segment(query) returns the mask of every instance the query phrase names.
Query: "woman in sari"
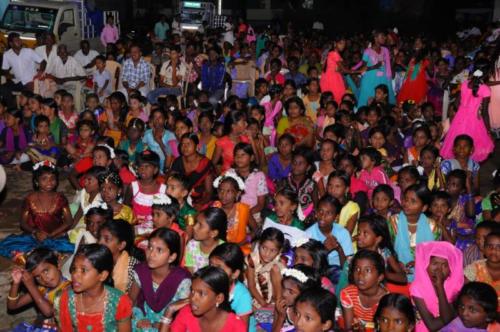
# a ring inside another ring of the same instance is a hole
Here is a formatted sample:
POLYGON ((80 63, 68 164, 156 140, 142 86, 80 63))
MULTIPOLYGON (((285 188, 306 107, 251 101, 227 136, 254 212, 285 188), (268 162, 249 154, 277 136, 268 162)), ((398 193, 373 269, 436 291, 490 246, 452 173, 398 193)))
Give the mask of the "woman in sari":
POLYGON ((427 82, 427 69, 429 65, 429 61, 426 57, 426 52, 423 50, 419 50, 415 56, 411 59, 406 73, 405 80, 397 97, 398 104, 402 104, 405 100, 414 100, 418 104, 422 103, 426 99, 428 87, 427 82))
POLYGON ((375 89, 378 85, 382 84, 386 85, 389 91, 388 95, 389 99, 389 104, 395 104, 395 98, 391 83, 392 77, 390 57, 389 50, 385 47, 381 46, 386 42, 386 35, 382 32, 378 31, 373 33, 373 40, 371 46, 366 49, 363 54, 362 60, 365 66, 365 71, 361 79, 360 86, 360 92, 358 98, 358 107, 367 105, 370 99, 375 96, 375 89))
POLYGON ((180 156, 173 161, 172 170, 181 174, 188 180, 190 194, 192 201, 192 205, 198 210, 205 208, 211 199, 212 193, 212 185, 214 170, 211 160, 197 152, 197 148, 199 141, 198 136, 193 133, 187 133, 181 136, 179 148, 180 156))
POLYGON ((285 102, 285 108, 287 117, 282 117, 278 123, 277 130, 278 136, 288 133, 292 135, 295 139, 295 146, 303 146, 313 148, 315 142, 313 124, 309 118, 304 115, 306 111, 304 103, 299 97, 296 96, 289 99, 285 102))

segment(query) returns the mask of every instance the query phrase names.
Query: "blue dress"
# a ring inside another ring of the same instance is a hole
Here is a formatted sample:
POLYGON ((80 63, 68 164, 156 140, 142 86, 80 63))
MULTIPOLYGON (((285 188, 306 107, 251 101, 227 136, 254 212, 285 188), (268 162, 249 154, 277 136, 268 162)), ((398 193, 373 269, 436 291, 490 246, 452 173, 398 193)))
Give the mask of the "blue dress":
POLYGON ((389 93, 388 95, 390 104, 395 104, 395 97, 392 85, 392 78, 390 66, 390 58, 388 49, 382 46, 380 53, 375 52, 372 48, 368 48, 364 51, 362 59, 369 67, 381 62, 382 66, 377 69, 366 71, 361 78, 358 99, 358 107, 367 105, 369 99, 375 96, 375 89, 379 84, 384 84, 388 87, 389 93))

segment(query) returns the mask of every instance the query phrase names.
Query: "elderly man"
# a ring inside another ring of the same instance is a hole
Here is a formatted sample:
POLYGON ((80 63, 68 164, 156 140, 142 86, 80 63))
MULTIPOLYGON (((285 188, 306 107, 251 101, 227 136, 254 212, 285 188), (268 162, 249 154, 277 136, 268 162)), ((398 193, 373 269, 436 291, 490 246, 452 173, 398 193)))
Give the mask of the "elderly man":
POLYGON ((81 96, 82 84, 81 82, 87 78, 87 76, 83 68, 73 57, 69 56, 66 45, 60 44, 57 49, 57 53, 58 57, 52 66, 47 68, 46 73, 46 78, 53 80, 59 89, 64 89, 73 95, 76 109, 80 112, 82 109, 82 100, 81 96))
POLYGON ((143 96, 147 96, 149 91, 149 87, 151 76, 150 64, 143 59, 140 47, 136 45, 132 45, 130 48, 130 57, 123 63, 122 80, 122 84, 123 88, 122 91, 126 96, 135 90, 139 90, 143 96))
POLYGON ((94 62, 95 58, 100 54, 97 51, 90 49, 90 46, 89 41, 83 39, 80 43, 80 50, 77 51, 74 55, 74 57, 77 61, 85 70, 89 76, 92 72, 92 67, 93 69, 95 63, 94 62))
POLYGON ((2 74, 7 76, 8 81, 0 87, 0 94, 7 102, 11 107, 15 107, 15 100, 12 95, 12 91, 20 91, 26 89, 33 90, 33 82, 34 78, 37 73, 37 64, 40 64, 41 71, 45 68, 46 62, 34 50, 23 47, 22 42, 18 33, 10 33, 8 36, 8 42, 10 49, 4 53, 2 65, 2 74), (12 77, 7 75, 10 70, 12 77))

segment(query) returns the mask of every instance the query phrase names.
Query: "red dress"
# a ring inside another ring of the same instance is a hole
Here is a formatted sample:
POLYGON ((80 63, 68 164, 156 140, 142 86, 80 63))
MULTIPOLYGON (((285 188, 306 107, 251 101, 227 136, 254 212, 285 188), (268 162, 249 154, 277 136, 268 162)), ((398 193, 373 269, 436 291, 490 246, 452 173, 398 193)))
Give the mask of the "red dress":
MULTIPOLYGON (((179 311, 178 315, 173 322, 171 326, 171 331, 174 332, 202 332, 202 331, 197 318, 193 314, 189 305, 187 305, 179 311)), ((244 332, 248 331, 247 324, 243 321, 235 314, 231 312, 227 314, 226 322, 223 327, 220 331, 211 331, 214 332, 244 332)))
POLYGON ((416 104, 418 104, 426 100, 427 93, 428 87, 427 83, 426 70, 429 64, 429 60, 426 59, 418 63, 415 63, 415 59, 411 59, 408 70, 404 81, 400 91, 398 94, 397 99, 398 104, 400 104, 407 100, 414 100, 416 104))
POLYGON ((329 91, 333 93, 334 99, 339 105, 344 94, 346 89, 343 77, 341 73, 337 71, 338 63, 342 61, 340 54, 336 51, 332 51, 328 53, 326 64, 326 70, 321 76, 320 84, 322 92, 329 91))
MULTIPOLYGON (((222 153, 221 155, 222 161, 221 174, 230 168, 234 160, 234 153, 233 151, 236 144, 228 136, 224 136, 216 140, 216 146, 220 148, 222 153)), ((245 143, 249 143, 249 139, 245 136, 240 136, 240 141, 245 143)))
POLYGON ((51 207, 48 211, 40 211, 36 204, 36 197, 37 193, 31 193, 25 198, 23 210, 28 212, 28 219, 27 223, 32 227, 43 231, 50 234, 52 232, 63 224, 64 214, 65 209, 69 209, 68 202, 65 196, 60 193, 55 193, 56 196, 51 207))

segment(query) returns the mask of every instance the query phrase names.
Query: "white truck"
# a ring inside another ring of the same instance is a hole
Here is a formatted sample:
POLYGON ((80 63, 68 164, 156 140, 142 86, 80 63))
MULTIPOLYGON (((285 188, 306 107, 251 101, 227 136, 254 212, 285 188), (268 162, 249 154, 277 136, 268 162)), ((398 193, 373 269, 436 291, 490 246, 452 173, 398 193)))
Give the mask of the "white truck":
MULTIPOLYGON (((178 1, 178 14, 180 21, 180 30, 201 31, 205 22, 207 28, 215 28, 221 26, 226 18, 217 13, 222 9, 217 9, 213 1, 207 0, 209 1, 182 1, 178 1)), ((218 2, 218 6, 222 5, 220 0, 218 2)))
MULTIPOLYGON (((6 38, 9 32, 18 32, 26 46, 33 47, 36 43, 36 39, 39 34, 48 31, 53 32, 58 43, 66 44, 71 52, 79 49, 79 44, 82 39, 88 39, 93 49, 103 50, 99 40, 100 31, 96 31, 96 27, 93 23, 85 6, 85 0, 10 0, 8 5, 0 22, 0 37, 6 44, 6 38)), ((119 27, 118 17, 118 13, 115 11, 111 12, 98 12, 97 16, 97 20, 104 22, 107 15, 111 15, 115 18, 115 22, 119 27)))

